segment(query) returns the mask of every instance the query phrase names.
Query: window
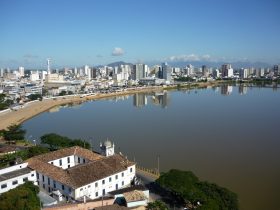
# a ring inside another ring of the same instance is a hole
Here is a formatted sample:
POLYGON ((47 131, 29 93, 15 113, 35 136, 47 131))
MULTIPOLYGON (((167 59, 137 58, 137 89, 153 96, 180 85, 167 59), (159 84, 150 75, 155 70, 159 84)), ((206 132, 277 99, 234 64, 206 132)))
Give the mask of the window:
POLYGON ((23 177, 23 182, 29 181, 28 180, 28 178, 26 176, 24 179, 23 177))
POLYGON ((37 179, 39 179, 39 174, 37 172, 36 175, 37 179))
POLYGON ((53 181, 53 187, 56 188, 56 181, 53 181))
POLYGON ((102 184, 105 184, 105 180, 102 180, 102 184))
POLYGON ((45 189, 45 184, 43 184, 43 188, 45 189))
POLYGON ((53 162, 50 163, 53 165, 53 162))
POLYGON ((98 197, 98 192, 97 193, 96 191, 95 196, 98 197))
POLYGON ((59 160, 59 165, 62 166, 62 159, 59 160))
POLYGON ((122 181, 122 186, 124 186, 124 181, 122 181))
POLYGON ((70 163, 70 157, 68 157, 67 160, 68 163, 70 163))
POLYGON ((84 164, 86 162, 84 158, 83 161, 84 164))
POLYGON ((80 191, 84 190, 82 189, 84 188, 80 188, 80 191))
POLYGON ((50 185, 50 179, 48 177, 48 185, 50 185))
POLYGON ((45 181, 44 176, 43 174, 42 177, 43 183, 45 181))
POLYGON ((12 182, 12 185, 14 185, 18 184, 18 181, 16 180, 12 182))
POLYGON ((98 187, 98 182, 96 182, 95 185, 95 187, 98 187))
POLYGON ((106 194, 105 189, 103 189, 103 196, 106 194))
POLYGON ((134 169, 130 168, 130 172, 132 172, 132 170, 134 169))
POLYGON ((78 157, 78 163, 80 163, 80 157, 78 157))
POLYGON ((118 175, 115 175, 115 179, 117 180, 118 179, 118 175))
POLYGON ((64 190, 64 185, 62 185, 62 190, 64 190))
POLYGON ((31 177, 34 177, 34 174, 32 172, 31 177))
POLYGON ((109 178, 109 182, 111 182, 112 178, 110 176, 109 178))
POLYGON ((118 190, 118 184, 116 184, 116 190, 118 190))
POLYGON ((70 168, 70 165, 68 165, 68 168, 70 168))
POLYGON ((88 185, 88 188, 92 187, 90 186, 92 185, 88 185))
POLYGON ((122 171, 122 177, 124 177, 124 173, 122 171))
POLYGON ((71 192, 71 188, 69 186, 68 191, 70 194, 71 192))

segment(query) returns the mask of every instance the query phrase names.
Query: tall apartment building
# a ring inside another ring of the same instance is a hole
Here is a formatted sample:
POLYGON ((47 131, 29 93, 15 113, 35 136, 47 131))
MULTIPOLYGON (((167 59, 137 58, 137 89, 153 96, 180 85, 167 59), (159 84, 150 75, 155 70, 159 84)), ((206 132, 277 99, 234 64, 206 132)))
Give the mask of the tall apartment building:
POLYGON ((224 78, 228 78, 233 77, 234 73, 233 75, 233 70, 231 66, 231 64, 223 64, 221 68, 222 76, 224 78))
POLYGON ((133 64, 132 75, 132 79, 134 80, 138 80, 146 77, 148 72, 148 66, 144 64, 135 64, 134 66, 133 64))

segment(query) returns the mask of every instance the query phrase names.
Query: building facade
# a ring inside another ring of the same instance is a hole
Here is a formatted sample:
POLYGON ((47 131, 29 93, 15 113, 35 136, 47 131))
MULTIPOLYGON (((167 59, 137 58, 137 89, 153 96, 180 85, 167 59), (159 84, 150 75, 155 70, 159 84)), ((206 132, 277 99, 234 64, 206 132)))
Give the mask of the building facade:
POLYGON ((50 193, 59 190, 60 192, 66 200, 76 200, 83 199, 85 196, 91 199, 95 199, 104 196, 109 192, 129 186, 135 177, 135 163, 128 161, 125 157, 120 154, 115 154, 113 145, 108 141, 101 145, 102 155, 80 147, 72 147, 34 157, 28 160, 28 167, 35 171, 36 171, 36 179, 39 186, 50 193))

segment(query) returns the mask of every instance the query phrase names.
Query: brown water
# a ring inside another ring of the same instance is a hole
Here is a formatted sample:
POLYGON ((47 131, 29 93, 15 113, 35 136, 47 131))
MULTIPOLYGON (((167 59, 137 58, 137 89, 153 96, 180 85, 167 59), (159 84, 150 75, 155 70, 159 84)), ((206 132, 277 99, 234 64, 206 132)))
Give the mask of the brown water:
POLYGON ((157 157, 160 156, 160 170, 165 171, 174 168, 192 171, 203 180, 207 180, 228 188, 238 194, 242 210, 274 210, 279 209, 280 169, 280 90, 270 88, 224 87, 187 91, 177 91, 145 94, 88 102, 78 106, 68 107, 61 107, 58 112, 47 112, 33 118, 23 124, 28 132, 27 136, 31 139, 38 139, 43 134, 53 132, 75 138, 83 138, 93 143, 94 147, 98 148, 99 142, 108 138, 115 142, 117 149, 128 155, 130 159, 135 159, 140 165, 151 168, 157 168, 157 157))

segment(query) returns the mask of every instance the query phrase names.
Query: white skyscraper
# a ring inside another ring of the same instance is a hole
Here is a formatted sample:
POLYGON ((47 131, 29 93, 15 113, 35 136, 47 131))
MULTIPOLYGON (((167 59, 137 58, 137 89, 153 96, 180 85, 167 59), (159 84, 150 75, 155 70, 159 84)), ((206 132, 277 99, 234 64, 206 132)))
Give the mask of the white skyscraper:
POLYGON ((47 70, 48 74, 51 74, 50 63, 50 58, 48 58, 47 61, 47 70))
POLYGON ((22 77, 24 76, 24 67, 19 67, 19 70, 18 70, 21 78, 22 77))
POLYGON ((248 78, 248 69, 246 69, 242 68, 241 70, 240 68, 240 78, 244 79, 248 78))

